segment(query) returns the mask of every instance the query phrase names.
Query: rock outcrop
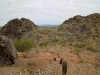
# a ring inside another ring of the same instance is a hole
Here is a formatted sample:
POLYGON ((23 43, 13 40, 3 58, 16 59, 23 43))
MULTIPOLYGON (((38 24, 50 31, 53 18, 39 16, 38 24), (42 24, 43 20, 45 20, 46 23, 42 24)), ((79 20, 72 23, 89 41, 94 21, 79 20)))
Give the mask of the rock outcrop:
POLYGON ((100 38, 99 40, 100 36, 100 14, 98 13, 93 13, 95 14, 91 14, 87 16, 84 16, 78 15, 71 18, 70 18, 62 23, 58 28, 58 31, 56 31, 60 33, 59 34, 57 37, 60 37, 60 40, 68 41, 77 42, 85 42, 83 41, 87 42, 86 45, 92 45, 98 49, 100 49, 100 38), (62 37, 60 36, 59 35, 62 35, 62 37))
POLYGON ((0 64, 3 65, 11 65, 15 63, 15 59, 16 61, 18 54, 17 56, 17 52, 13 44, 11 39, 9 39, 6 37, 2 35, 0 35, 0 64))
POLYGON ((96 13, 86 16, 82 16, 80 15, 74 16, 74 17, 69 19, 65 21, 58 27, 58 31, 64 31, 66 36, 70 37, 68 39, 72 40, 76 39, 77 40, 81 40, 81 37, 86 38, 86 39, 91 37, 95 38, 98 37, 96 38, 100 37, 99 35, 100 33, 100 14, 96 13))
POLYGON ((13 39, 15 39, 19 37, 20 37, 27 32, 34 30, 34 28, 38 27, 33 23, 33 22, 28 19, 23 18, 19 19, 17 18, 12 20, 11 20, 5 25, 1 28, 1 34, 2 34, 13 39))

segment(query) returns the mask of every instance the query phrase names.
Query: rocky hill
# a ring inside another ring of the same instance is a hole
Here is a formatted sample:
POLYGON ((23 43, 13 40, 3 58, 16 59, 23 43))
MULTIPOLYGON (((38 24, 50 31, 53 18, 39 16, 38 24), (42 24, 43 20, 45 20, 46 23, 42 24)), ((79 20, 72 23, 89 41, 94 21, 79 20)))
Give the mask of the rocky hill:
POLYGON ((66 41, 79 42, 83 42, 83 41, 88 43, 91 44, 89 43, 93 44, 94 43, 97 47, 97 44, 99 48, 100 41, 99 37, 100 39, 100 14, 98 13, 93 13, 95 14, 91 14, 87 16, 83 16, 79 15, 75 16, 74 17, 67 20, 62 23, 58 28, 58 32, 63 32, 60 34, 64 36, 62 38, 66 41))
POLYGON ((29 32, 33 30, 37 27, 33 22, 28 19, 24 18, 18 19, 19 18, 14 18, 16 19, 11 20, 5 25, 1 28, 1 34, 6 35, 4 36, 11 37, 13 39, 20 37, 27 32, 29 32))
POLYGON ((97 34, 100 34, 100 28, 99 30, 100 26, 100 14, 96 13, 94 14, 93 14, 86 16, 79 16, 81 15, 74 16, 74 17, 69 19, 65 21, 59 26, 59 30, 62 30, 60 31, 64 30, 66 32, 72 34, 70 33, 79 34, 91 35, 93 38, 94 36, 92 35, 97 35, 100 36, 97 34))
POLYGON ((30 20, 25 18, 21 18, 21 19, 16 18, 12 20, 11 20, 5 25, 0 29, 0 34, 1 34, 13 39, 13 40, 20 39, 28 39, 32 41, 36 44, 39 45, 43 44, 43 45, 48 41, 52 38, 51 37, 49 37, 55 35, 52 33, 55 33, 55 29, 54 28, 56 27, 41 27, 40 25, 40 27, 34 24, 34 22, 30 21, 30 20))

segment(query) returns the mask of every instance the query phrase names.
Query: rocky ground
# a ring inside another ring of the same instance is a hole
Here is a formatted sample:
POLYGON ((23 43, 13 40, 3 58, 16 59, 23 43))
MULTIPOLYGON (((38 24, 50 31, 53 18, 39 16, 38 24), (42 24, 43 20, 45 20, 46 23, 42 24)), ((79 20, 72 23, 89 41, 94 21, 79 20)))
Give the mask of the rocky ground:
POLYGON ((67 60, 68 64, 68 70, 67 75, 100 75, 100 53, 96 52, 92 52, 84 50, 84 51, 79 54, 79 56, 77 55, 73 52, 73 48, 69 47, 63 47, 62 49, 58 46, 51 46, 53 47, 39 48, 33 49, 29 52, 22 53, 18 53, 19 57, 18 61, 17 61, 16 65, 9 66, 5 67, 6 66, 0 67, 0 75, 62 75, 62 65, 60 64, 59 63, 60 58, 65 58, 63 59, 67 60), (53 60, 53 58, 56 58, 56 61, 53 60))

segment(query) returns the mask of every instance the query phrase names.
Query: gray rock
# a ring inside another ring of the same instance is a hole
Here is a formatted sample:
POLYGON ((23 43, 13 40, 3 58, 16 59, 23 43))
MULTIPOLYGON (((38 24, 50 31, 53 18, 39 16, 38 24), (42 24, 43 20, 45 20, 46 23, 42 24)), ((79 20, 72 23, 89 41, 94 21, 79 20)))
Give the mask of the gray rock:
POLYGON ((18 57, 17 52, 13 44, 12 40, 7 38, 6 36, 0 35, 0 64, 5 65, 9 65, 14 64, 17 57, 18 57))

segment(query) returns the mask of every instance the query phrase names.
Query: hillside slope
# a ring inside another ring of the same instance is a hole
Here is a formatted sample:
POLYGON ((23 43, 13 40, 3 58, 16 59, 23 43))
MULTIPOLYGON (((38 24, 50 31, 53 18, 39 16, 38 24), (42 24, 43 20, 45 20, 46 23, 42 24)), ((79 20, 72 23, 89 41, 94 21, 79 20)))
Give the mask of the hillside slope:
POLYGON ((16 18, 12 20, 11 20, 5 25, 1 28, 1 34, 2 34, 13 39, 20 37, 24 34, 35 29, 37 27, 33 22, 28 19, 22 18, 20 19, 16 18))
POLYGON ((99 40, 100 36, 100 14, 98 13, 93 13, 95 14, 91 14, 87 16, 79 16, 81 15, 74 16, 74 17, 67 20, 62 23, 58 28, 58 32, 62 32, 61 36, 62 35, 65 37, 61 37, 66 41, 75 42, 86 42, 86 45, 93 45, 93 44, 98 48, 100 49, 100 38, 99 40))

